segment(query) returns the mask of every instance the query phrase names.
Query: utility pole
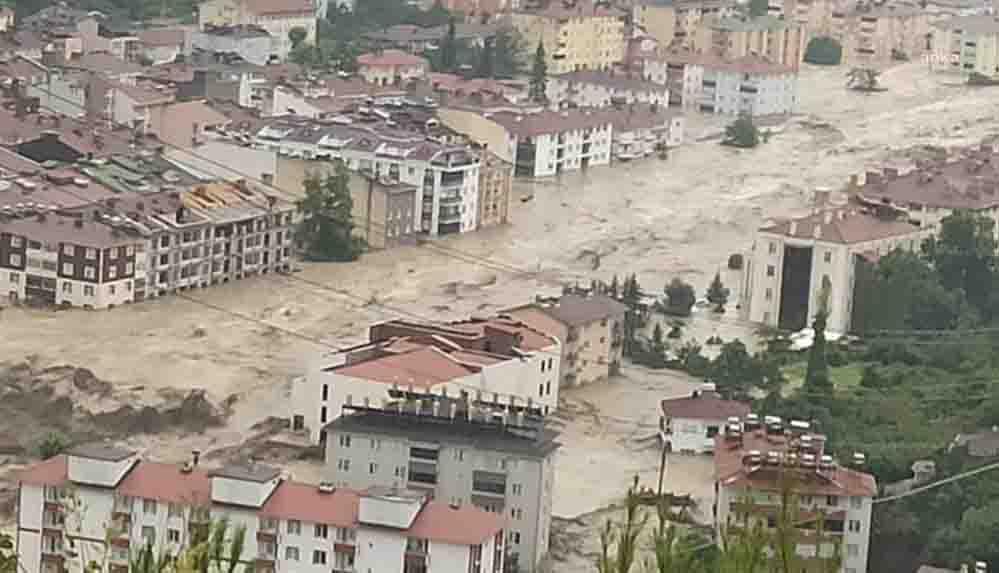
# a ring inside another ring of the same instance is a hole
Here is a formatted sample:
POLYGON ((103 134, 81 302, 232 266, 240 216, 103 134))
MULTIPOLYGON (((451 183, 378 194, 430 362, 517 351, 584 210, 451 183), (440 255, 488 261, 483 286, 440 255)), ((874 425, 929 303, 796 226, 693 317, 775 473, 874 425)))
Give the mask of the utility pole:
POLYGON ((667 459, 667 443, 664 435, 661 450, 661 456, 658 481, 658 489, 657 494, 660 499, 662 498, 667 459))

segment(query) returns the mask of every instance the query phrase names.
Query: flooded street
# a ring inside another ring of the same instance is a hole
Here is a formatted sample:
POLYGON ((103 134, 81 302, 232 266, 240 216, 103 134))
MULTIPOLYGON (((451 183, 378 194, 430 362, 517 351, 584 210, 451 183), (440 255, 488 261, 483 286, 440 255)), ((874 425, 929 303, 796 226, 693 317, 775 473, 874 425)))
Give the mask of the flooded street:
MULTIPOLYGON (((237 443, 252 425, 269 416, 283 416, 289 382, 323 351, 359 341, 370 322, 398 316, 443 320, 490 312, 529 301, 535 294, 559 291, 561 283, 637 273, 644 290, 659 293, 670 278, 679 276, 691 282, 700 294, 730 254, 750 249, 755 229, 768 217, 792 215, 808 209, 815 187, 842 187, 848 177, 921 145, 955 146, 975 143, 995 132, 999 123, 999 91, 948 85, 949 79, 930 76, 923 64, 910 64, 887 71, 882 78, 886 93, 864 94, 845 91, 845 69, 802 69, 799 114, 776 127, 766 143, 754 150, 733 150, 717 144, 723 121, 690 117, 687 143, 664 160, 651 159, 564 175, 556 179, 516 183, 511 226, 365 256, 361 262, 338 265, 304 264, 292 277, 266 276, 185 294, 158 300, 102 312, 5 308, 0 313, 0 361, 20 361, 32 354, 41 366, 64 364, 86 367, 102 379, 122 386, 204 388, 213 401, 231 400, 230 426, 192 439, 161 436, 133 444, 140 448, 156 445, 156 457, 183 459, 195 439, 204 450, 237 443)), ((655 483, 659 455, 655 438, 659 398, 690 392, 696 382, 681 375, 628 368, 624 377, 606 385, 564 392, 565 409, 559 416, 564 445, 556 480, 555 516, 572 517, 601 509, 620 497, 636 472, 649 486, 655 483)), ((711 491, 711 459, 672 457, 666 488, 706 498, 711 491)), ((718 323, 726 339, 742 332, 733 314, 718 323)), ((697 332, 713 332, 717 328, 707 321, 697 332)), ((735 276, 727 274, 725 283, 736 292, 735 276)))

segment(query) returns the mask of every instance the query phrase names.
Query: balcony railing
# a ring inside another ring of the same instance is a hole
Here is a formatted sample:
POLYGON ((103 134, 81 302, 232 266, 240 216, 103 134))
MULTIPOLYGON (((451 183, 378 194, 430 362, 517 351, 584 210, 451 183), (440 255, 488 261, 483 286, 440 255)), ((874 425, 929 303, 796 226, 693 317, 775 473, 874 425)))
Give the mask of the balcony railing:
POLYGON ((474 493, 481 494, 481 493, 504 496, 507 488, 505 483, 487 482, 473 482, 472 488, 474 493))
POLYGON ((419 472, 413 472, 411 471, 408 476, 409 482, 419 484, 432 485, 436 485, 438 478, 436 474, 431 474, 419 472))

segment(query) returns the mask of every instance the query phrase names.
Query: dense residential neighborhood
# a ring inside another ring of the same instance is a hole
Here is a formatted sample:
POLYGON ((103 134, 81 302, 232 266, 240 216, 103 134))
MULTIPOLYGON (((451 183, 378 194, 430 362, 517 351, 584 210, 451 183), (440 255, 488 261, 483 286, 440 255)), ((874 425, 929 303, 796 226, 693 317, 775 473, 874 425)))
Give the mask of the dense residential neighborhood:
POLYGON ((999 383, 995 377, 999 290, 998 16, 990 0, 175 0, 20 0, 0 7, 0 573, 638 573, 986 573, 999 567, 999 383))

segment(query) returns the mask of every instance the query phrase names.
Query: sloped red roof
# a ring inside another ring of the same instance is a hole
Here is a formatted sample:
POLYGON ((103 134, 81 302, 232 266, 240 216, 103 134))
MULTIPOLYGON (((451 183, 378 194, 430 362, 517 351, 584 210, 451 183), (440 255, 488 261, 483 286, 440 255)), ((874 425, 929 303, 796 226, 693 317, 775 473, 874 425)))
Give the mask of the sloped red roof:
POLYGON ((314 523, 324 523, 343 528, 353 527, 357 521, 359 501, 359 494, 354 490, 338 488, 330 493, 321 493, 316 485, 293 482, 284 482, 275 491, 262 508, 261 515, 278 519, 292 519, 314 523))
POLYGON ((458 545, 475 545, 480 544, 493 537, 505 527, 506 521, 504 517, 496 513, 488 512, 473 506, 464 505, 457 508, 441 502, 429 501, 421 510, 407 532, 407 536, 458 545))
POLYGON ((749 405, 738 401, 723 399, 719 397, 701 395, 697 397, 688 397, 665 399, 660 403, 664 415, 673 418, 678 418, 712 420, 723 420, 735 416, 742 417, 750 413, 751 409, 749 405))
POLYGON ((208 473, 200 469, 196 469, 188 473, 183 472, 180 465, 142 460, 133 468, 119 485, 118 492, 123 495, 186 505, 193 505, 211 503, 211 482, 208 473))
POLYGON ((357 57, 357 61, 358 65, 367 66, 414 66, 428 63, 425 59, 400 50, 391 49, 380 52, 375 52, 363 54, 357 57))
POLYGON ((67 481, 68 470, 67 457, 64 455, 59 455, 44 461, 40 462, 21 472, 18 478, 21 483, 40 486, 58 486, 63 484, 67 481))
POLYGON ((345 376, 390 384, 397 383, 402 386, 411 385, 423 387, 430 387, 463 377, 474 371, 459 364, 443 352, 433 347, 426 346, 414 351, 386 356, 341 367, 334 370, 337 374, 345 376))

